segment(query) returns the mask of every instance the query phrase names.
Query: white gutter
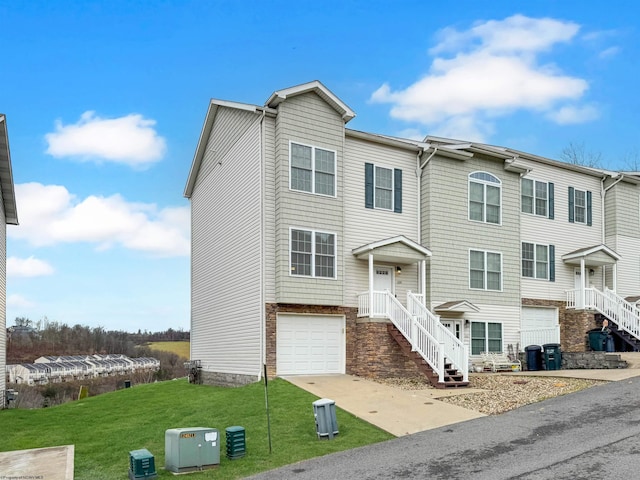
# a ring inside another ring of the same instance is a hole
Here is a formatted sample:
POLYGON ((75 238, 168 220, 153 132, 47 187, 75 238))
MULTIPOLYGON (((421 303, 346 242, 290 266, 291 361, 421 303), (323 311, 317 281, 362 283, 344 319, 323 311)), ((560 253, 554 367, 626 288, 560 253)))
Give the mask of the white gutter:
MULTIPOLYGON (((606 240, 605 223, 606 219, 605 214, 605 199, 607 191, 609 190, 618 183, 623 180, 625 174, 618 173, 618 179, 611 184, 605 188, 604 183, 608 176, 603 176, 601 179, 601 212, 602 217, 601 226, 601 241, 602 245, 606 245, 606 240)), ((606 267, 602 267, 602 286, 604 286, 606 281, 606 267)), ((617 282, 616 275, 617 270, 614 263, 613 277, 614 287, 615 292, 615 286, 617 282)), ((612 175, 611 178, 615 178, 612 175)))
POLYGON ((261 381, 263 372, 263 365, 266 365, 266 347, 265 343, 266 333, 266 309, 264 299, 264 285, 266 284, 264 276, 264 230, 265 226, 263 182, 265 178, 264 149, 265 127, 264 120, 267 113, 266 108, 262 113, 260 121, 260 166, 261 172, 259 185, 260 191, 260 208, 261 214, 260 237, 260 246, 259 273, 261 281, 261 285, 259 297, 262 313, 260 329, 260 348, 262 361, 258 368, 258 379, 261 381))
MULTIPOLYGON (((417 240, 418 244, 422 245, 422 237, 421 232, 422 228, 421 209, 421 179, 423 170, 436 153, 439 147, 434 147, 433 151, 425 161, 421 165, 421 157, 425 150, 423 149, 417 153, 417 166, 416 170, 417 184, 417 227, 418 225, 417 240)), ((418 277, 419 285, 421 285, 420 293, 424 296, 425 306, 426 304, 426 262, 422 261, 418 270, 418 277)), ((427 148, 431 148, 430 144, 427 148)))

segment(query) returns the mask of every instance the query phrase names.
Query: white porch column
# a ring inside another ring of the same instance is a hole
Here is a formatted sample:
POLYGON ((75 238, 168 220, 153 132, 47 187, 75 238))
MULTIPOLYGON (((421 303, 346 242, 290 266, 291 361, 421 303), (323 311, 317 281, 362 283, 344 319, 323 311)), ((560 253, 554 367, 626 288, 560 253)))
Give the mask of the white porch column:
POLYGON ((585 294, 586 296, 585 285, 586 282, 585 277, 585 260, 583 256, 580 260, 580 282, 581 302, 580 308, 583 309, 585 308, 585 294))
POLYGON ((421 273, 421 280, 420 278, 421 285, 420 289, 423 296, 425 306, 427 305, 426 290, 426 260, 422 259, 420 263, 421 273))
POLYGON ((369 318, 373 317, 374 309, 374 260, 373 253, 369 252, 368 258, 369 272, 369 318))
POLYGON ((617 262, 613 264, 613 270, 612 274, 613 278, 613 286, 612 284, 613 289, 612 289, 615 294, 617 290, 617 262))

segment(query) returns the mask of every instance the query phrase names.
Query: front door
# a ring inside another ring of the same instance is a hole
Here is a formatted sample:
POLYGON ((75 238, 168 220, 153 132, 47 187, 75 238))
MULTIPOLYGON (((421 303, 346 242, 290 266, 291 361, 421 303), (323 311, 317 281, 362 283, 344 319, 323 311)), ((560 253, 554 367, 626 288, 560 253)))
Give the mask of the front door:
POLYGON ((441 323, 455 335, 458 340, 462 341, 462 321, 453 320, 441 319, 441 323))
POLYGON ((374 266, 374 291, 383 291, 387 290, 393 294, 395 293, 393 274, 394 275, 393 267, 379 266, 374 266))

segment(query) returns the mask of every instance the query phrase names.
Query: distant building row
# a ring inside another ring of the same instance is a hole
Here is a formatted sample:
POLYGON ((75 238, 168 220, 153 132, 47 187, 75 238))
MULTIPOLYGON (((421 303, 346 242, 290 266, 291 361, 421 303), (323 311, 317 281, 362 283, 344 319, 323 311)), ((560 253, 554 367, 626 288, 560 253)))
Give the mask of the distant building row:
POLYGON ((50 382, 58 382, 125 374, 143 370, 154 371, 159 369, 160 363, 157 359, 148 357, 130 358, 121 354, 114 354, 102 355, 97 354, 93 355, 57 356, 43 356, 35 360, 32 364, 26 363, 6 366, 6 371, 9 383, 24 384, 46 384, 50 382))

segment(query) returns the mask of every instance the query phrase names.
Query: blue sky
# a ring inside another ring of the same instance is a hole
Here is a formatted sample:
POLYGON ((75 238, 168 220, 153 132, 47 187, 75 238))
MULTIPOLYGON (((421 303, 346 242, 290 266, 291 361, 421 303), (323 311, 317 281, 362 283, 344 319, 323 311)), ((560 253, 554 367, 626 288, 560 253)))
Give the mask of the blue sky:
POLYGON ((458 1, 453 3, 414 1, 290 1, 17 1, 0 0, 0 109, 7 117, 20 226, 8 226, 7 325, 17 316, 131 331, 189 328, 189 204, 182 194, 210 97, 262 105, 273 91, 319 79, 358 114, 348 127, 370 132, 419 138, 429 134, 498 144, 557 159, 570 143, 601 155, 606 167, 623 169, 638 159, 640 37, 636 2, 573 1, 458 1))

